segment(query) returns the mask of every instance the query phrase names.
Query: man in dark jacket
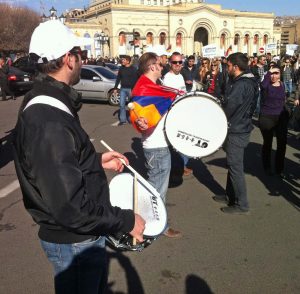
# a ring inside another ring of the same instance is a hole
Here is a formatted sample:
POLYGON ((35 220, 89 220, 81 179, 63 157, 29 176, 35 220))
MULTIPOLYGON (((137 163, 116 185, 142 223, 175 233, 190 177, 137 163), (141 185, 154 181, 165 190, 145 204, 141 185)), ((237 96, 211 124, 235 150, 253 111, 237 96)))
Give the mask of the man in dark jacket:
POLYGON ((197 67, 195 64, 195 56, 191 55, 188 57, 187 64, 182 68, 181 73, 185 81, 186 88, 187 92, 190 92, 192 90, 193 86, 193 82, 196 78, 197 74, 197 67))
POLYGON ((116 94, 119 83, 121 83, 120 96, 120 101, 119 126, 127 124, 126 107, 125 109, 126 103, 126 98, 130 99, 131 97, 131 91, 135 85, 136 82, 138 78, 137 69, 135 66, 131 65, 131 57, 126 55, 121 59, 122 67, 120 67, 115 84, 114 94, 115 93, 116 94))
POLYGON ((5 101, 6 99, 6 94, 9 94, 14 101, 15 97, 11 90, 10 89, 8 83, 7 76, 9 72, 9 68, 5 61, 5 59, 4 57, 0 57, 0 87, 2 95, 2 100, 5 101))
POLYGON ((252 73, 248 72, 248 59, 243 53, 233 53, 228 58, 228 73, 230 78, 226 90, 225 96, 224 109, 229 125, 228 134, 224 146, 226 154, 228 170, 226 189, 226 195, 217 195, 213 197, 215 201, 221 202, 225 202, 229 205, 220 209, 225 213, 236 214, 246 214, 249 210, 249 204, 248 204, 243 162, 244 160, 244 150, 249 142, 250 134, 253 128, 252 121, 252 116, 256 106, 256 103, 259 93, 257 81, 252 73))
POLYGON ((105 247, 105 235, 120 232, 129 233, 141 242, 145 221, 131 210, 125 210, 111 206, 109 198, 109 188, 103 167, 121 172, 122 166, 117 158, 121 158, 128 162, 124 156, 116 152, 103 153, 99 158, 88 136, 81 126, 77 112, 81 105, 80 96, 71 86, 77 83, 80 78, 81 63, 84 53, 79 46, 87 44, 78 38, 65 26, 60 21, 52 20, 41 24, 33 32, 30 44, 30 55, 38 60, 40 69, 43 73, 36 79, 33 89, 25 97, 21 106, 14 136, 14 145, 15 165, 22 192, 25 207, 39 226, 39 236, 43 250, 54 267, 56 293, 103 293, 106 285, 107 271, 105 247))

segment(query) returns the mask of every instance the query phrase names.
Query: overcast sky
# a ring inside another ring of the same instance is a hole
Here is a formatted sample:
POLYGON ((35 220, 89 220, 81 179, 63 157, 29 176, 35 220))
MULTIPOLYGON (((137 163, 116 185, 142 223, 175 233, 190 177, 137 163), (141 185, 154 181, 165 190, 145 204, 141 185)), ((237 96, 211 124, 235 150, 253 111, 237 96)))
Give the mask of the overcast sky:
MULTIPOLYGON (((207 0, 204 2, 209 3, 220 4, 224 8, 228 9, 232 9, 244 11, 267 12, 274 12, 276 16, 289 15, 300 15, 300 0, 237 0, 207 0)), ((44 13, 48 15, 50 9, 53 5, 55 9, 57 9, 59 15, 68 9, 73 8, 81 8, 86 7, 90 4, 90 0, 0 0, 0 4, 2 2, 10 3, 16 5, 20 5, 29 7, 35 10, 40 14, 44 13), (44 12, 42 7, 42 6, 44 6, 44 12)))

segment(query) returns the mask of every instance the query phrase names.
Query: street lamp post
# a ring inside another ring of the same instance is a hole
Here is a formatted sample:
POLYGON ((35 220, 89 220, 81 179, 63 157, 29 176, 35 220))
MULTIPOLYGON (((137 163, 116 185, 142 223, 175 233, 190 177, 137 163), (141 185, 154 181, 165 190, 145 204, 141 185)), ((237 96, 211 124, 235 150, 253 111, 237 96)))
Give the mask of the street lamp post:
POLYGON ((101 56, 104 57, 104 45, 107 41, 108 42, 109 37, 103 32, 102 31, 99 35, 99 40, 101 51, 101 56))

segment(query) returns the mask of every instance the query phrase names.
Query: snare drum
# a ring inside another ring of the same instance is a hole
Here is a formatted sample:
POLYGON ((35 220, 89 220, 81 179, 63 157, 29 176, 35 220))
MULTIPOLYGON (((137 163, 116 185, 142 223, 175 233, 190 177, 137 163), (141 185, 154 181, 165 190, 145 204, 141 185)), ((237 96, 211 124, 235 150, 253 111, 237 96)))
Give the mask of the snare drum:
POLYGON ((165 123, 165 130, 166 136, 171 145, 178 151, 190 157, 199 158, 210 155, 219 149, 222 145, 227 135, 228 124, 226 116, 217 99, 210 95, 202 92, 191 92, 177 99, 172 105, 166 116, 165 123))
MULTIPOLYGON (((107 236, 107 241, 114 247, 122 250, 137 251, 141 251, 152 243, 165 229, 167 222, 167 214, 165 206, 161 198, 153 193, 138 180, 137 181, 137 193, 138 197, 137 212, 146 222, 145 226, 144 237, 145 241, 136 245, 132 245, 132 237, 128 234, 116 234, 107 236)), ((117 206, 123 209, 133 209, 133 202, 134 204, 133 193, 134 179, 132 174, 124 173, 116 176, 112 179, 109 186, 110 190, 110 199, 112 206, 117 206)))

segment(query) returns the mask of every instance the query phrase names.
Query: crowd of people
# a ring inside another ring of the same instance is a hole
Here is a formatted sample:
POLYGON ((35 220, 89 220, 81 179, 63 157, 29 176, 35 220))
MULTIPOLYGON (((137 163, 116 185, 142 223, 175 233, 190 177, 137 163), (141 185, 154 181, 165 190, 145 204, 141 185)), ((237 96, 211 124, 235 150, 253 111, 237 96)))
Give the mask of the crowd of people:
MULTIPOLYGON (((79 47, 85 45, 88 40, 80 39, 59 21, 52 20, 40 24, 34 31, 31 39, 29 52, 31 58, 39 63, 39 74, 35 79, 33 89, 25 95, 18 117, 13 140, 15 166, 23 196, 25 208, 39 226, 39 236, 42 248, 53 267, 56 293, 101 293, 106 286, 107 274, 105 236, 119 232, 131 235, 139 242, 143 241, 145 222, 142 217, 131 210, 112 206, 109 200, 109 189, 104 169, 111 169, 120 172, 124 169, 120 159, 128 163, 127 158, 118 152, 111 151, 98 155, 87 134, 81 125, 78 113, 82 105, 79 94, 71 87, 79 81, 81 67, 85 60, 85 52, 79 47)), ((268 175, 272 174, 270 153, 274 131, 278 141, 275 170, 279 177, 284 178, 284 163, 288 117, 285 98, 292 93, 291 83, 299 81, 299 68, 295 71, 299 58, 284 57, 281 61, 271 59, 269 55, 250 58, 238 52, 222 58, 199 58, 192 55, 187 58, 178 52, 164 53, 146 52, 139 58, 138 69, 129 56, 123 56, 115 88, 121 83, 120 127, 127 122, 125 99, 129 96, 134 106, 129 112, 131 124, 140 132, 149 183, 155 187, 166 203, 172 160, 169 143, 164 134, 164 115, 175 100, 187 92, 199 89, 215 97, 223 109, 228 121, 228 133, 223 146, 225 150, 228 170, 226 187, 223 195, 214 195, 213 200, 226 204, 221 209, 222 213, 243 215, 248 214, 250 209, 244 172, 244 151, 248 144, 253 126, 252 116, 256 112, 263 138, 262 157, 263 167, 268 175)), ((182 232, 173 229, 168 222, 162 234, 169 238, 181 238, 182 232)), ((187 166, 189 158, 185 154, 180 154, 186 177, 192 173, 187 166)), ((299 97, 293 104, 299 106, 299 97)))

